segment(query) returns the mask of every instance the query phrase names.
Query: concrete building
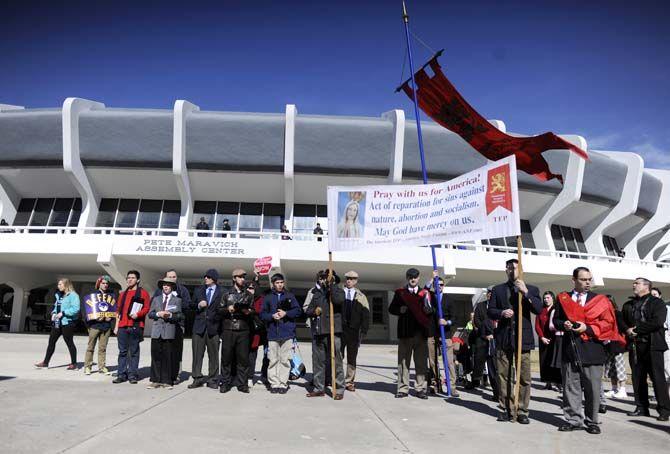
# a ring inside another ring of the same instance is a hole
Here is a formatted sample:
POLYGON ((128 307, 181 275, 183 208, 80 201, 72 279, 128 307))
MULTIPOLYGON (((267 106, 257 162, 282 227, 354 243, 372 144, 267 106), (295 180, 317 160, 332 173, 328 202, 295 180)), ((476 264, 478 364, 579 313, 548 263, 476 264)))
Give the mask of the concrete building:
MULTIPOLYGON (((327 185, 404 184, 421 183, 415 124, 400 109, 384 113, 376 118, 300 115, 293 104, 278 114, 203 111, 189 101, 176 101, 173 110, 106 108, 104 103, 69 97, 59 109, 32 109, 0 104, 0 216, 9 225, 0 227, 0 326, 13 331, 38 328, 50 305, 57 276, 73 278, 80 294, 90 292, 96 277, 104 272, 121 284, 128 269, 140 269, 144 288, 152 290, 166 269, 176 268, 184 284, 197 285, 205 269, 215 267, 228 279, 233 268, 243 267, 250 271, 255 258, 272 255, 274 269, 283 271, 291 288, 301 297, 312 284, 315 272, 328 266, 327 238, 319 242, 312 232, 317 222, 327 230, 326 193, 327 185), (290 230, 291 241, 282 240, 278 230, 285 224, 290 230), (202 216, 211 230, 194 229, 202 216), (232 231, 222 232, 223 220, 228 218, 232 231)), ((591 267, 599 290, 622 299, 630 293, 632 279, 642 275, 670 294, 670 210, 670 170, 646 169, 642 157, 630 152, 588 150, 592 160, 587 162, 564 150, 551 150, 544 154, 553 172, 564 174, 564 186, 555 181, 542 183, 519 171, 520 200, 527 280, 545 290, 565 290, 571 285, 568 276, 576 265, 591 267)), ((371 339, 394 340, 395 324, 386 309, 392 290, 403 283, 405 269, 415 265, 428 277, 431 263, 428 247, 336 253, 333 258, 339 273, 355 268, 372 305, 371 339)), ((438 260, 449 280, 447 290, 457 321, 464 321, 484 286, 504 281, 504 260, 516 255, 516 239, 504 238, 476 243, 442 246, 438 260)), ((430 181, 446 180, 483 165, 487 161, 458 136, 430 122, 423 127, 430 181)), ((587 140, 577 135, 561 136, 587 150, 587 140)), ((491 120, 496 127, 505 131, 504 122, 491 120)))

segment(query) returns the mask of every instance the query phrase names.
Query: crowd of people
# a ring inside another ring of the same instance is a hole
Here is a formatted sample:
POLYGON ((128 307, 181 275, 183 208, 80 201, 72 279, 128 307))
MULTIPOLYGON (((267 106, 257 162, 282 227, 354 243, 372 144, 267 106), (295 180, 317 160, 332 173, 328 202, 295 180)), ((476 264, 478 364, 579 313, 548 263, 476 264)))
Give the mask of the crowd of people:
MULTIPOLYGON (((624 355, 627 351, 636 406, 627 414, 632 417, 651 415, 647 379, 652 381, 659 421, 668 421, 670 414, 670 363, 669 340, 670 311, 651 281, 641 277, 633 281, 633 296, 619 309, 613 297, 592 292, 593 276, 587 267, 578 267, 573 271, 571 288, 557 295, 550 291, 543 292, 520 278, 518 261, 512 258, 505 263, 506 282, 488 288, 486 299, 476 304, 466 329, 452 332, 453 323, 443 281, 436 273, 421 287, 419 270, 411 268, 406 271, 406 285, 396 290, 387 310, 397 317, 397 384, 395 398, 409 397, 411 360, 415 368, 414 396, 425 401, 430 394, 442 394, 446 383, 450 397, 459 397, 458 384, 469 390, 490 384, 493 400, 499 404, 498 420, 530 424, 531 352, 535 347, 534 330, 539 342, 540 377, 547 389, 560 391, 565 422, 557 430, 564 432, 584 429, 591 434, 600 434, 599 415, 607 411, 607 398, 625 398, 627 375, 624 355), (439 366, 443 340, 446 354, 446 371, 439 366), (612 389, 604 393, 603 378, 611 380, 612 389)), ((140 350, 146 317, 151 318, 151 368, 149 388, 171 388, 179 382, 187 309, 196 311, 192 327, 192 360, 190 389, 206 386, 225 394, 233 388, 248 394, 256 379, 256 367, 259 349, 263 355, 260 377, 272 394, 286 394, 292 378, 302 375, 296 363, 296 323, 305 319, 312 335, 312 378, 306 397, 325 397, 328 385, 334 385, 334 400, 344 399, 345 391, 356 392, 356 357, 370 326, 370 308, 365 294, 359 289, 357 271, 346 272, 344 284, 334 271, 320 270, 302 305, 288 288, 283 274, 273 273, 265 289, 257 272, 251 280, 243 269, 232 270, 232 287, 219 286, 220 275, 215 268, 204 272, 202 285, 196 288, 192 298, 187 288, 178 282, 176 270, 168 271, 151 297, 140 285, 140 272, 131 269, 126 276, 126 288, 117 296, 110 292, 111 277, 102 275, 96 282, 97 299, 116 307, 114 318, 106 314, 87 320, 89 335, 83 373, 92 374, 94 349, 98 345, 98 373, 109 374, 106 364, 106 347, 112 331, 118 339, 118 371, 112 383, 138 383, 140 350), (206 351, 210 361, 206 375, 201 372, 206 351)), ((69 279, 59 279, 52 317, 52 326, 45 358, 36 367, 47 368, 59 336, 63 336, 70 353, 70 370, 78 368, 72 326, 80 311, 80 301, 69 279)))

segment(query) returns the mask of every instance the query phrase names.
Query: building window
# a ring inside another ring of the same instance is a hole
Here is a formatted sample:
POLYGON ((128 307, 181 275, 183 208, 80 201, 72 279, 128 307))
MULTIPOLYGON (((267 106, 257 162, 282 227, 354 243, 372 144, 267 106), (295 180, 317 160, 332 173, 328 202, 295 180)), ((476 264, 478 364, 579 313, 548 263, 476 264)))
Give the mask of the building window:
POLYGON ((20 226, 26 226, 29 224, 34 208, 37 199, 33 198, 23 199, 21 200, 14 220, 13 225, 20 226))
MULTIPOLYGON (((176 200, 165 200, 163 203, 162 213, 161 216, 160 227, 164 229, 178 229, 179 227, 181 206, 180 201, 176 200)), ((163 232, 162 235, 175 236, 176 232, 163 232)))
POLYGON ((79 222, 82 210, 82 201, 80 198, 76 198, 74 202, 70 218, 68 222, 68 227, 77 227, 79 222))
POLYGON ((284 204, 264 203, 263 206, 263 232, 279 232, 284 224, 285 214, 285 209, 284 204))
POLYGON ((263 203, 241 203, 238 229, 241 231, 247 231, 260 232, 262 225, 262 217, 263 209, 262 211, 263 203))
POLYGON ((372 297, 372 324, 379 324, 384 325, 384 299, 381 297, 372 297))
MULTIPOLYGON (((118 211, 115 224, 115 227, 120 228, 135 228, 140 201, 139 199, 120 199, 118 211)), ((123 234, 130 234, 133 232, 116 232, 123 234)))
POLYGON ((622 257, 623 255, 622 251, 618 244, 616 238, 604 235, 603 238, 603 242, 606 252, 608 256, 618 257, 622 257))
POLYGON ((118 199, 108 199, 102 198, 100 204, 98 214, 96 222, 96 226, 105 227, 113 227, 115 221, 117 209, 119 201, 118 199))
MULTIPOLYGON (((529 220, 520 220, 522 243, 524 249, 534 249, 535 245, 529 220)), ((517 237, 515 236, 490 239, 483 239, 481 244, 487 245, 517 248, 517 237)), ((495 252, 510 252, 502 249, 494 249, 495 252)))
MULTIPOLYGON (((220 201, 217 203, 215 224, 216 226, 216 230, 222 230, 224 222, 227 218, 231 231, 236 231, 238 228, 239 206, 240 206, 239 202, 224 202, 220 201)), ((220 234, 218 236, 228 235, 226 234, 220 234)))
POLYGON ((163 202, 162 200, 156 200, 145 199, 141 200, 137 223, 137 228, 156 228, 159 226, 163 202))
MULTIPOLYGON (((579 253, 587 253, 583 238, 581 231, 577 228, 553 224, 551 227, 551 233, 555 248, 557 251, 561 251, 579 253)), ((579 256, 570 256, 576 258, 579 256)))

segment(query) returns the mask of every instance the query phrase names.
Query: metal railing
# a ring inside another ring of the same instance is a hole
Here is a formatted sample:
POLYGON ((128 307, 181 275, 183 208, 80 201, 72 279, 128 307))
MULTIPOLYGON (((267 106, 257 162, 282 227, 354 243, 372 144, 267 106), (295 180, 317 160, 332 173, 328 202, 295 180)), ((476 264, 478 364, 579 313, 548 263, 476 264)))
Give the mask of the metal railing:
MULTIPOLYGON (((53 235, 79 235, 83 234, 110 235, 174 236, 201 239, 205 241, 209 238, 249 239, 323 242, 327 243, 328 235, 325 233, 321 235, 294 232, 284 233, 275 231, 245 230, 206 230, 188 229, 184 230, 168 228, 147 228, 137 227, 133 228, 115 227, 64 227, 42 226, 0 226, 0 235, 48 234, 53 235)), ((660 268, 670 268, 670 263, 634 259, 597 254, 529 248, 523 248, 523 254, 528 255, 561 259, 571 259, 607 262, 635 266, 652 266, 660 268)), ((483 253, 503 253, 517 255, 517 247, 466 243, 445 243, 441 248, 483 253)))

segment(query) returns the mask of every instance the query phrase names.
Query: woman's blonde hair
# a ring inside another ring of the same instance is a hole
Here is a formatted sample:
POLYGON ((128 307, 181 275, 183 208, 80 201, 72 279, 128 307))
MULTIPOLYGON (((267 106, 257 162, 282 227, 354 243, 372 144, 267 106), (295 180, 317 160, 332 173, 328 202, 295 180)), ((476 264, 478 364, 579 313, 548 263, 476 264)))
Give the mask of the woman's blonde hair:
POLYGON ((74 289, 73 284, 71 280, 67 278, 59 278, 58 281, 63 283, 65 294, 69 293, 74 292, 74 289))

